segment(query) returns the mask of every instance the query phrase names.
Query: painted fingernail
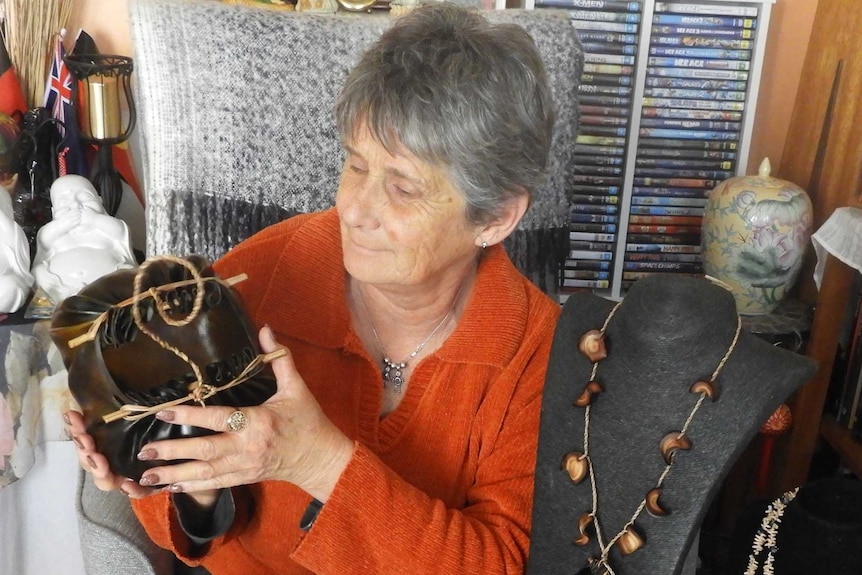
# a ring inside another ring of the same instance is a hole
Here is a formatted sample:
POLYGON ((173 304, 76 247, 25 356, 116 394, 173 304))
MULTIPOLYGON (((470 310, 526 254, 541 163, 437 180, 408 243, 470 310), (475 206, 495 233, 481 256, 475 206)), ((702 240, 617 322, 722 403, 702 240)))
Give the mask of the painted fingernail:
POLYGON ((183 489, 182 485, 176 484, 171 484, 168 488, 168 490, 172 493, 182 493, 183 489))
POLYGON ((147 448, 140 451, 136 456, 138 460, 145 461, 156 459, 157 455, 155 450, 151 448, 147 448))
POLYGON ((66 425, 70 425, 71 423, 69 418, 67 414, 64 413, 62 417, 63 417, 63 420, 66 425))
POLYGON ((83 450, 84 448, 83 444, 80 440, 79 438, 75 437, 72 438, 73 441, 76 445, 78 449, 83 450))
POLYGON ((163 421, 170 422, 174 420, 175 416, 175 412, 168 410, 164 410, 156 413, 155 416, 158 419, 163 421))
POLYGON ((126 485, 120 485, 118 489, 122 494, 128 497, 132 496, 131 495, 130 491, 124 486, 126 485))
POLYGON ((157 475, 153 474, 149 474, 144 476, 140 479, 139 484, 143 486, 150 486, 158 484, 159 480, 157 475))
POLYGON ((86 460, 88 464, 93 470, 97 469, 97 466, 95 462, 92 458, 93 457, 87 455, 86 460))

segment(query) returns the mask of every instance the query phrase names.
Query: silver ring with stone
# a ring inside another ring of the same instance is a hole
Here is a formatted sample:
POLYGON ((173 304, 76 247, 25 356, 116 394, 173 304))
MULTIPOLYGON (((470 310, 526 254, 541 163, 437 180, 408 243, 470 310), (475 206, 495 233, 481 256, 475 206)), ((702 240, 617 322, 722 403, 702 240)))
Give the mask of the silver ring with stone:
POLYGON ((236 410, 228 416, 226 423, 230 431, 239 432, 246 428, 248 423, 248 418, 245 413, 239 410, 236 410))

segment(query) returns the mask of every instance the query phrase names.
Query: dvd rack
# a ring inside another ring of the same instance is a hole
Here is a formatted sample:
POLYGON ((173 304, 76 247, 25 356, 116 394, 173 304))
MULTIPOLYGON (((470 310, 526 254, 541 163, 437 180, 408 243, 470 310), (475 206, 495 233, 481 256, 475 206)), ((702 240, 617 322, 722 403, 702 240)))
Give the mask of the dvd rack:
POLYGON ((700 227, 709 191, 724 179, 745 174, 772 0, 699 0, 682 2, 647 0, 526 0, 525 8, 565 10, 584 47, 585 61, 580 88, 580 125, 576 148, 577 167, 571 187, 570 252, 560 278, 561 301, 574 291, 592 290, 618 300, 635 281, 654 273, 702 275, 700 227))

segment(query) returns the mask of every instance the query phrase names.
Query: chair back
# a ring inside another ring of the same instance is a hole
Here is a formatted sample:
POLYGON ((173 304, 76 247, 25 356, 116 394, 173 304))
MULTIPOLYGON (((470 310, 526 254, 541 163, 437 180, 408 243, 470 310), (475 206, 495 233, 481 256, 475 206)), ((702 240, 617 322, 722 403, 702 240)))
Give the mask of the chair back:
MULTIPOLYGON (((147 255, 196 253, 213 260, 250 235, 290 214, 325 209, 333 204, 344 158, 333 116, 333 106, 345 76, 363 52, 394 21, 389 14, 312 13, 277 10, 203 0, 132 0, 130 7, 135 64, 138 129, 146 204, 147 255)), ((534 37, 547 69, 555 103, 556 121, 547 184, 540 190, 519 229, 506 243, 514 263, 548 293, 556 290, 556 273, 567 251, 569 213, 565 187, 570 184, 578 117, 578 85, 584 57, 573 27, 563 13, 550 10, 487 11, 490 20, 519 23, 534 37)))

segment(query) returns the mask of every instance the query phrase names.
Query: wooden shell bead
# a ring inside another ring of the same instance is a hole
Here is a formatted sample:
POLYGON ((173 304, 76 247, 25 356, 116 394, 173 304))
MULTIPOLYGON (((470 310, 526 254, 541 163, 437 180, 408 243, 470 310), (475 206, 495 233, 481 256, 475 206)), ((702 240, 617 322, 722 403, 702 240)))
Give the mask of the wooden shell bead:
POLYGON ((589 381, 587 384, 581 394, 573 403, 577 407, 586 407, 592 403, 593 396, 603 391, 602 385, 595 381, 589 381))
POLYGON ((663 517, 668 515, 670 512, 663 508, 660 501, 661 493, 661 488, 657 487, 650 490, 645 497, 645 507, 649 514, 655 517, 663 517))
POLYGON ((579 484, 587 475, 589 468, 589 464, 587 459, 582 453, 574 451, 565 455, 562 462, 561 469, 567 471, 571 480, 576 484, 579 484))
POLYGON ((591 538, 587 534, 587 530, 593 523, 593 516, 589 513, 584 513, 579 517, 578 524, 579 536, 574 540, 574 544, 580 546, 584 546, 588 544, 591 538))
POLYGON ((701 380, 693 384, 690 389, 691 393, 699 394, 703 393, 707 397, 713 402, 718 401, 720 394, 720 387, 718 383, 714 381, 710 382, 701 380))
POLYGON ((670 464, 676 451, 681 450, 689 450, 692 446, 692 442, 687 436, 683 435, 678 431, 674 431, 665 435, 660 442, 660 451, 666 463, 670 464))
POLYGON ((607 357, 607 353, 604 341, 604 332, 594 329, 588 331, 580 338, 579 345, 579 349, 590 361, 594 363, 607 357))
POLYGON ((629 526, 623 533, 618 540, 616 544, 621 554, 628 555, 636 551, 644 546, 645 542, 642 536, 635 530, 634 526, 629 526))

